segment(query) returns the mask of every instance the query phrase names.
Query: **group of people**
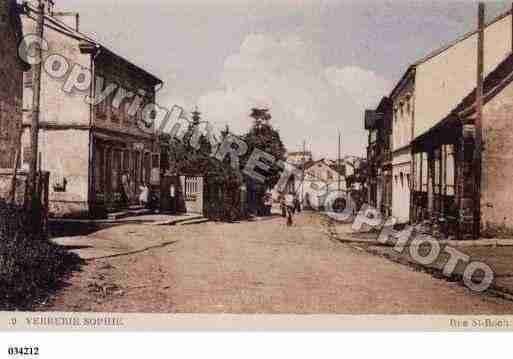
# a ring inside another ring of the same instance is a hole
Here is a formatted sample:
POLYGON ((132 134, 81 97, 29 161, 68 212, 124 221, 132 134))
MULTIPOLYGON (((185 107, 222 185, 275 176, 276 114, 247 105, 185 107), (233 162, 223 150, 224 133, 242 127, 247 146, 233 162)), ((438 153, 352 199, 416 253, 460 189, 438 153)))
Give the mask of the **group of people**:
MULTIPOLYGON (((128 205, 130 202, 130 198, 132 197, 132 193, 133 183, 128 173, 124 173, 121 177, 121 194, 123 203, 128 205)), ((148 185, 143 181, 139 188, 140 193, 138 198, 140 206, 147 208, 149 204, 150 196, 150 189, 148 185)))

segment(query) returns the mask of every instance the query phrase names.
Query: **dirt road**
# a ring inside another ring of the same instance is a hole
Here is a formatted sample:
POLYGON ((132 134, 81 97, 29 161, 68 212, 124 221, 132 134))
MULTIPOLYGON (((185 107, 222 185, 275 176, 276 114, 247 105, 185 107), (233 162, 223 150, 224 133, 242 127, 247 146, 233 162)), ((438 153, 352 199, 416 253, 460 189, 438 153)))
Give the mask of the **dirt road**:
POLYGON ((68 287, 63 290, 43 310, 66 311, 189 313, 329 313, 352 314, 488 314, 513 313, 513 303, 489 296, 473 294, 458 284, 436 279, 427 274, 413 271, 409 268, 330 240, 321 218, 315 214, 302 214, 293 228, 287 228, 282 218, 234 224, 219 224, 213 223, 180 227, 161 227, 138 225, 129 225, 105 230, 91 235, 129 246, 130 241, 137 241, 139 245, 148 239, 152 241, 151 249, 126 255, 90 260, 83 270, 73 276, 68 287))

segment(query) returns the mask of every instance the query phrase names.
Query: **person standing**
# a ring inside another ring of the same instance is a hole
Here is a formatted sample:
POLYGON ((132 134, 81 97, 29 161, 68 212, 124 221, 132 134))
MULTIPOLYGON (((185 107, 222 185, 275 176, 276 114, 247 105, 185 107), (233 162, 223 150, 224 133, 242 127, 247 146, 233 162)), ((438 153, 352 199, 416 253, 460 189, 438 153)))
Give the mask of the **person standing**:
POLYGON ((293 221, 294 201, 294 196, 292 193, 288 193, 285 197, 285 203, 287 211, 287 226, 289 227, 293 225, 293 221))
POLYGON ((123 203, 127 206, 129 206, 130 202, 130 183, 129 174, 126 172, 124 172, 121 178, 121 183, 122 199, 123 203))
POLYGON ((149 196, 149 189, 145 182, 143 182, 143 183, 140 187, 141 192, 139 196, 139 199, 140 205, 146 208, 147 208, 148 204, 149 196))

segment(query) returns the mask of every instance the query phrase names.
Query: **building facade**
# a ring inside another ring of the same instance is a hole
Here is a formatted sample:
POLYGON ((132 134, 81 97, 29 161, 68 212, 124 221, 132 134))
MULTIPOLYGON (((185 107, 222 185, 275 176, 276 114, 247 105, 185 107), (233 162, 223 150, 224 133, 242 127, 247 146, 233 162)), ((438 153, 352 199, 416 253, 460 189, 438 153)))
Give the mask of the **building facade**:
POLYGON ((413 134, 413 126, 415 114, 414 94, 415 84, 415 75, 413 70, 410 70, 397 85, 390 95, 393 105, 392 129, 392 216, 400 223, 406 223, 410 221, 410 201, 411 169, 412 164, 411 157, 411 142, 413 134))
MULTIPOLYGON (((302 201, 305 208, 317 210, 325 209, 325 201, 328 195, 333 192, 347 192, 347 188, 345 174, 343 171, 339 171, 337 167, 332 165, 326 159, 320 159, 322 160, 309 162, 305 166, 305 174, 304 179, 301 184, 299 184, 303 200, 302 201)), ((346 206, 350 196, 347 196, 346 201, 346 206)))
POLYGON ((392 138, 392 115, 393 103, 388 97, 384 97, 375 110, 367 110, 365 117, 365 129, 369 132, 368 136, 367 159, 369 169, 368 192, 368 196, 367 200, 370 205, 379 210, 386 216, 390 216, 392 208, 392 154, 391 150, 392 138))
POLYGON ((513 133, 506 124, 511 122, 513 104, 511 100, 512 52, 512 17, 510 11, 493 20, 483 28, 484 43, 479 43, 477 30, 465 35, 451 44, 434 52, 414 65, 416 75, 414 136, 412 144, 413 160, 413 171, 412 222, 428 221, 448 236, 467 239, 513 233, 513 200, 510 195, 509 175, 513 172, 513 165, 509 162, 513 133), (482 117, 482 136, 484 145, 481 152, 475 149, 478 128, 476 124, 476 93, 478 48, 483 56, 484 102, 482 117))
POLYGON ((22 119, 23 73, 28 68, 18 55, 18 45, 22 38, 22 30, 18 7, 15 0, 5 0, 0 2, 0 77, 1 81, 0 92, 0 168, 7 169, 14 168, 16 153, 20 150, 19 137, 21 129, 22 119))
MULTIPOLYGON (((79 26, 70 26, 53 15, 53 2, 49 2, 45 16, 44 38, 49 46, 43 55, 43 66, 54 66, 58 61, 50 62, 49 57, 56 54, 65 58, 70 68, 62 78, 58 78, 46 68, 42 75, 41 92, 39 146, 39 159, 40 168, 51 173, 50 182, 50 213, 56 216, 98 216, 136 203, 142 183, 158 185, 160 164, 159 153, 159 144, 153 128, 142 129, 140 124, 146 104, 154 103, 157 86, 163 85, 161 80, 118 55, 92 38, 76 30, 79 26), (76 71, 80 71, 75 81, 90 78, 92 84, 88 87, 77 86, 67 91, 66 84, 76 71), (86 101, 87 98, 97 100, 104 97, 103 101, 86 101), (137 99, 139 106, 132 108, 137 99)), ((24 115, 22 143, 24 166, 28 165, 30 148, 30 128, 32 93, 32 74, 28 71, 25 75, 24 101, 25 117, 24 115)), ((33 8, 29 5, 22 16, 24 34, 34 33, 36 15, 33 8)))

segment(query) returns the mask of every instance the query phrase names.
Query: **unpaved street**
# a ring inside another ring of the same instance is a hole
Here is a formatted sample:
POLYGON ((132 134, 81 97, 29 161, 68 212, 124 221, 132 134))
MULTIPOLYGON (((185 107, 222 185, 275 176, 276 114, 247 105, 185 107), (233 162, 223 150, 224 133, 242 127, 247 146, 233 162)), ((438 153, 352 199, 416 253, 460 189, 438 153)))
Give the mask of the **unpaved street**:
POLYGON ((70 281, 70 286, 64 289, 43 310, 60 311, 218 313, 329 313, 352 314, 486 314, 513 313, 513 303, 486 295, 471 294, 460 285, 441 280, 329 239, 322 218, 315 214, 302 214, 293 228, 287 228, 282 218, 232 224, 211 223, 188 226, 161 226, 127 225, 90 234, 108 243, 114 238, 124 243, 152 240, 150 249, 129 254, 88 261, 82 272, 76 273, 70 281))

